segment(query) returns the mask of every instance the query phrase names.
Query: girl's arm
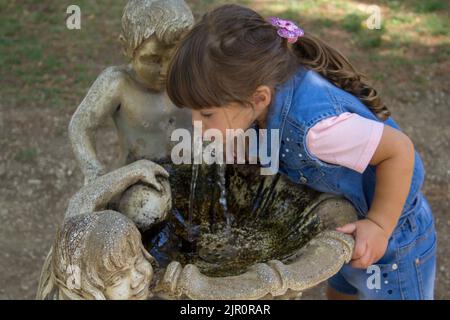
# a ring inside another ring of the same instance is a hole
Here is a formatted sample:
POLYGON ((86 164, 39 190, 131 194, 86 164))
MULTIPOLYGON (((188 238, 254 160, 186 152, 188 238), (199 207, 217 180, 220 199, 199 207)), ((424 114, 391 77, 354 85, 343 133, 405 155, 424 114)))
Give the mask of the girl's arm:
POLYGON ((399 131, 387 126, 385 126, 381 140, 369 164, 376 166, 376 183, 374 199, 368 215, 368 218, 381 227, 388 235, 391 235, 396 226, 409 192, 414 166, 414 147, 409 137, 399 131))
POLYGON ((385 125, 380 142, 374 154, 371 159, 370 164, 376 166, 376 183, 374 199, 368 214, 367 218, 338 228, 338 231, 354 235, 356 241, 352 261, 353 266, 359 268, 366 268, 373 263, 379 260, 385 253, 389 239, 396 226, 409 192, 414 166, 414 148, 412 142, 406 135, 399 131, 385 125))

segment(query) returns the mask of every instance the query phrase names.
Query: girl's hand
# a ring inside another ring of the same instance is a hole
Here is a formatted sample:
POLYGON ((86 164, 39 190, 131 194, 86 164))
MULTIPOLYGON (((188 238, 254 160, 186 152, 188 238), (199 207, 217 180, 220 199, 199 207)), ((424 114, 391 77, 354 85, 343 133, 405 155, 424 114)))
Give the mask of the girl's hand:
POLYGON ((365 269, 380 259, 386 251, 389 239, 389 235, 376 223, 369 219, 364 219, 353 223, 347 224, 336 229, 337 231, 352 235, 355 239, 355 245, 352 258, 351 265, 355 268, 365 269))

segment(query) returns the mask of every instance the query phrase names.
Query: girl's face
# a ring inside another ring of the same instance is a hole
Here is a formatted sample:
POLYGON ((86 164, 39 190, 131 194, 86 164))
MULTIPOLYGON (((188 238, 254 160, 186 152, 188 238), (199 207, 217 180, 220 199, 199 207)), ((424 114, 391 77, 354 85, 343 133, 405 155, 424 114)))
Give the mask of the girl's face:
POLYGON ((130 259, 130 267, 122 270, 113 274, 107 282, 108 284, 105 291, 106 298, 112 300, 145 300, 148 296, 148 291, 151 279, 153 274, 153 270, 150 262, 151 258, 143 248, 143 253, 134 258, 130 259))
POLYGON ((252 96, 251 102, 252 106, 244 105, 240 103, 231 103, 227 105, 219 107, 212 107, 199 110, 192 110, 192 117, 193 123, 196 121, 201 121, 203 132, 208 129, 216 129, 220 131, 223 137, 226 137, 226 129, 239 129, 246 130, 251 127, 256 120, 261 128, 265 128, 266 124, 265 124, 268 111, 272 96, 272 89, 267 86, 259 86, 252 96))
POLYGON ((223 137, 226 137, 226 129, 240 129, 247 130, 253 124, 260 114, 258 111, 253 108, 237 103, 232 103, 223 107, 215 107, 198 110, 192 110, 192 121, 201 121, 202 127, 202 131, 204 132, 209 129, 216 129, 221 131, 223 137))

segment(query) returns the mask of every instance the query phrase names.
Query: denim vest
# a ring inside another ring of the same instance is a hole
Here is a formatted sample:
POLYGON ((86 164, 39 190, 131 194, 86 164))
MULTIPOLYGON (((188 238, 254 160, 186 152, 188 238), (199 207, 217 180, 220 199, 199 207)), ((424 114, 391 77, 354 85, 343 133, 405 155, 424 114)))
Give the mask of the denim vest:
MULTIPOLYGON (((293 181, 307 186, 319 191, 343 196, 351 202, 360 214, 360 218, 364 218, 367 214, 374 196, 376 175, 376 167, 369 165, 362 174, 345 167, 323 162, 309 152, 306 146, 306 137, 308 130, 320 121, 326 118, 339 115, 344 112, 350 112, 375 121, 380 121, 358 98, 334 85, 318 73, 301 66, 295 75, 275 88, 275 96, 269 109, 267 119, 268 141, 270 141, 270 129, 279 129, 280 142, 279 157, 279 172, 286 175, 293 181)), ((402 219, 412 212, 421 194, 420 190, 424 179, 424 168, 420 156, 415 151, 415 162, 413 175, 409 193, 402 212, 402 219)), ((400 129, 393 119, 389 118, 383 123, 394 128, 400 129)), ((355 139, 359 134, 355 132, 355 139)), ((274 151, 269 149, 269 154, 274 151)))

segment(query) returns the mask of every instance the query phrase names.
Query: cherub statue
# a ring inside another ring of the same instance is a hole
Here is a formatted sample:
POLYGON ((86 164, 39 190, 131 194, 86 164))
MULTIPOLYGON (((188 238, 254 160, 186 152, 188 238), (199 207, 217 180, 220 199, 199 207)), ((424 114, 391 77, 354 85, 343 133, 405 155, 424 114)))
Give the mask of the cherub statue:
POLYGON ((100 177, 90 184, 83 187, 70 201, 64 221, 44 264, 37 295, 37 299, 139 299, 146 299, 150 296, 149 287, 154 273, 151 263, 155 261, 142 245, 141 235, 138 229, 130 218, 118 212, 106 209, 111 200, 132 186, 142 182, 161 197, 153 197, 153 219, 161 220, 165 219, 167 196, 170 192, 168 181, 168 173, 160 166, 147 160, 140 160, 100 177), (157 218, 155 208, 159 205, 161 209, 157 218))
POLYGON ((104 123, 108 116, 112 116, 116 127, 120 146, 120 165, 143 159, 157 160, 170 154, 170 135, 175 128, 191 128, 191 118, 189 112, 175 107, 165 93, 165 81, 168 64, 173 50, 180 37, 193 26, 194 19, 191 11, 183 0, 130 0, 124 10, 122 20, 122 30, 120 38, 126 55, 130 60, 129 65, 109 67, 100 74, 75 112, 69 126, 69 135, 74 152, 85 178, 85 184, 106 173, 106 169, 97 156, 94 139, 97 128, 104 123))
POLYGON ((133 222, 125 216, 114 211, 102 211, 95 214, 74 216, 66 220, 57 234, 55 243, 52 250, 52 256, 49 267, 50 274, 40 293, 39 299, 77 300, 92 299, 99 300, 112 299, 116 300, 127 299, 146 299, 149 294, 148 290, 153 273, 151 262, 153 259, 142 246, 140 234, 133 222))

